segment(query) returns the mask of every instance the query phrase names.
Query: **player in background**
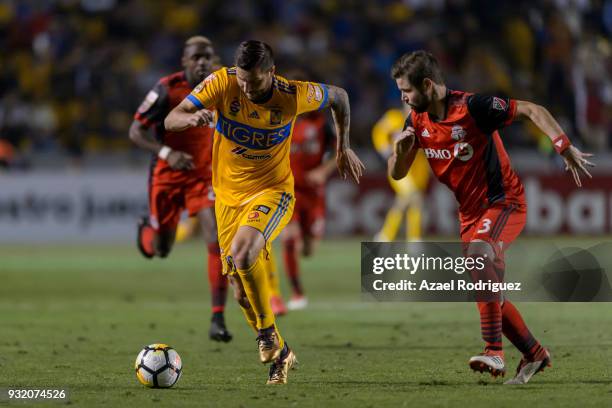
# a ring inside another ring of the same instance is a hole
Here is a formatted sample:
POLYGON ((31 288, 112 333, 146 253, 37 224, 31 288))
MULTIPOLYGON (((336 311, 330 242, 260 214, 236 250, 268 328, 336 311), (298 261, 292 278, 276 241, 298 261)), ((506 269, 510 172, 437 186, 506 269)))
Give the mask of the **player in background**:
POLYGON ((186 209, 190 215, 198 217, 208 248, 208 272, 212 301, 212 316, 209 334, 211 340, 229 342, 232 338, 225 325, 224 314, 228 282, 222 271, 214 210, 215 199, 211 181, 212 142, 213 128, 205 127, 175 133, 166 131, 163 126, 163 120, 169 111, 181 102, 201 80, 212 72, 216 57, 212 44, 206 37, 196 36, 188 39, 184 46, 182 59, 183 71, 161 78, 145 98, 135 115, 129 131, 129 137, 136 145, 153 153, 149 176, 149 216, 142 219, 139 225, 137 238, 138 248, 145 257, 166 257, 172 248, 181 212, 186 209), (149 133, 150 128, 154 129, 154 136, 149 133))
MULTIPOLYGON (((481 277, 503 282, 504 264, 504 251, 519 234, 526 222, 526 207, 523 185, 512 168, 498 131, 516 120, 529 120, 549 137, 555 149, 562 157, 577 185, 581 186, 580 173, 592 177, 585 166, 595 166, 586 159, 592 155, 582 152, 573 146, 561 127, 546 108, 530 102, 451 90, 446 87, 437 61, 433 55, 423 50, 402 56, 393 66, 392 72, 403 101, 413 110, 406 120, 405 129, 395 144, 393 154, 389 160, 389 175, 396 180, 405 177, 419 149, 423 150, 436 177, 453 191, 460 206, 461 238, 466 247, 466 256, 484 257, 487 261, 481 277)), ((490 372, 494 376, 506 373, 502 342, 502 333, 524 354, 514 377, 505 384, 525 384, 535 374, 550 364, 550 354, 533 336, 516 307, 498 292, 496 298, 478 301, 482 337, 485 343, 484 353, 471 358, 468 363, 473 370, 490 372)))
POLYGON ((275 316, 279 317, 284 315, 287 313, 287 309, 284 303, 281 292, 275 253, 274 247, 271 244, 268 254, 269 268, 267 269, 268 275, 268 282, 270 294, 270 299, 271 309, 275 316))
POLYGON ((217 121, 213 149, 213 184, 217 197, 215 205, 219 239, 225 272, 229 274, 239 303, 249 325, 256 331, 260 362, 271 363, 267 384, 283 384, 287 382, 288 371, 296 362, 295 355, 280 334, 271 310, 268 277, 267 253, 271 243, 291 219, 294 203, 293 178, 289 161, 291 137, 296 116, 310 111, 331 108, 337 131, 337 164, 341 175, 358 181, 364 167, 349 145, 350 106, 347 93, 339 87, 311 82, 289 81, 275 74, 275 68, 271 48, 265 43, 253 40, 241 43, 236 53, 235 67, 217 70, 203 81, 187 98, 171 111, 165 120, 166 129, 176 131, 205 126, 213 119, 210 110, 216 110, 217 121))
MULTIPOLYGON (((327 180, 335 170, 335 160, 327 154, 334 149, 334 135, 325 113, 321 111, 313 111, 301 115, 297 118, 293 133, 290 158, 291 167, 295 181, 295 192, 296 202, 292 220, 283 231, 280 237, 282 243, 284 267, 292 289, 292 296, 287 304, 288 310, 295 310, 304 309, 308 303, 300 279, 299 256, 309 257, 313 254, 317 243, 323 236, 325 228, 325 190, 327 180)), ((304 80, 307 75, 299 71, 290 73, 291 78, 298 80, 304 80)))
MULTIPOLYGON (((386 242, 395 240, 404 216, 406 221, 406 241, 419 241, 422 237, 422 216, 424 196, 427 188, 429 177, 429 166, 423 153, 419 151, 406 177, 396 181, 389 176, 389 184, 396 194, 392 206, 388 211, 382 228, 375 236, 375 241, 386 242)), ((404 111, 394 108, 388 110, 374 126, 372 132, 372 138, 374 146, 378 153, 387 161, 392 154, 394 142, 401 134, 405 118, 409 112, 409 107, 405 105, 404 111)))

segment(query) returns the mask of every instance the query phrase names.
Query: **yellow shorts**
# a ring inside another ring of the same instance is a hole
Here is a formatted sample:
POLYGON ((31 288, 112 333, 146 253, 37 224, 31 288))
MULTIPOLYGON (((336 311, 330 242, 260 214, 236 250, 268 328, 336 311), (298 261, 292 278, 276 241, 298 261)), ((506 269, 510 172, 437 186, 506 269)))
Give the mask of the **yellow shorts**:
POLYGON ((215 208, 219 243, 223 268, 223 274, 235 274, 235 268, 231 255, 231 245, 238 228, 242 226, 249 226, 261 231, 266 241, 266 251, 270 250, 270 245, 292 218, 295 201, 293 192, 273 191, 266 191, 245 205, 238 207, 232 207, 222 204, 220 200, 215 200, 215 208))

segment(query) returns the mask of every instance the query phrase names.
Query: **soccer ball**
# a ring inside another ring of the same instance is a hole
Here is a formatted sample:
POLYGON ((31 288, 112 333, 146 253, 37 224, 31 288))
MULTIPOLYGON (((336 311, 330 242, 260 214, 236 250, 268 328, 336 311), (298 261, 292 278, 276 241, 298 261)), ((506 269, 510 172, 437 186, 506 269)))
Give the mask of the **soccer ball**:
POLYGON ((178 382, 182 372, 182 362, 178 353, 171 347, 165 344, 159 344, 155 343, 144 347, 138 355, 135 362, 135 369, 137 378, 143 385, 153 388, 167 388, 171 387, 178 382))

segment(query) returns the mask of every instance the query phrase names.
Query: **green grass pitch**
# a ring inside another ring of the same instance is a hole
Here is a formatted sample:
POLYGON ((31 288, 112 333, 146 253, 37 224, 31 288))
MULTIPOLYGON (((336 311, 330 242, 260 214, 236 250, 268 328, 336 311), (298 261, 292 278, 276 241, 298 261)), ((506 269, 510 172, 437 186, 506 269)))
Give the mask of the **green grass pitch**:
MULTIPOLYGON (((228 344, 216 344, 207 339, 210 306, 204 267, 205 245, 195 242, 177 246, 168 260, 147 261, 128 245, 86 246, 5 246, 0 248, 0 387, 69 387, 72 406, 120 406, 318 407, 485 406, 489 407, 552 406, 557 407, 612 406, 612 313, 611 304, 580 304, 526 303, 518 305, 536 337, 552 350, 553 366, 522 387, 503 386, 500 379, 470 372, 466 360, 482 349, 477 311, 474 304, 374 303, 361 301, 359 267, 359 241, 327 240, 313 259, 303 262, 303 278, 312 305, 306 310, 292 313, 279 320, 280 328, 301 362, 299 370, 291 373, 288 386, 264 386, 268 368, 259 364, 254 334, 248 329, 237 306, 230 299, 227 311, 228 324, 236 339, 228 344), (156 342, 170 343, 181 354, 184 365, 183 377, 174 389, 150 390, 138 384, 132 364, 142 346, 156 342)), ((509 374, 513 372, 520 354, 506 341, 506 351, 509 374)))

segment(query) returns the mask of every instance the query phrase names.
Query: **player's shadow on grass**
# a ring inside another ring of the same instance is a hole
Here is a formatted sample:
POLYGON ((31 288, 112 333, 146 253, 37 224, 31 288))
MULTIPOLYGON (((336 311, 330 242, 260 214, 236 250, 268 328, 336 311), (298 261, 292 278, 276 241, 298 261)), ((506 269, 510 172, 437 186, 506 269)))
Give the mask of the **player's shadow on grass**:
POLYGON ((455 387, 465 385, 467 384, 464 382, 432 381, 393 381, 391 382, 387 380, 376 381, 364 380, 347 380, 343 381, 325 381, 325 384, 329 384, 343 386, 348 386, 352 385, 357 386, 365 386, 388 387, 438 387, 455 387))
MULTIPOLYGON (((418 345, 402 343, 398 340, 397 344, 375 345, 359 345, 351 344, 350 346, 345 344, 327 345, 324 347, 327 349, 351 351, 352 350, 358 351, 375 350, 381 350, 400 351, 405 349, 408 350, 452 350, 454 351, 463 349, 466 350, 470 350, 470 347, 451 346, 451 345, 446 346, 422 345, 418 345)), ((313 348, 319 350, 321 347, 314 345, 313 346, 302 344, 299 348, 313 348)))
MULTIPOLYGON (((577 384, 590 385, 612 385, 612 381, 608 380, 599 380, 595 379, 591 380, 548 380, 544 378, 538 378, 537 384, 528 384, 529 386, 534 388, 537 387, 541 387, 546 388, 545 385, 566 385, 570 384, 573 385, 577 384)), ((527 387, 515 387, 518 388, 529 388, 527 387)))

